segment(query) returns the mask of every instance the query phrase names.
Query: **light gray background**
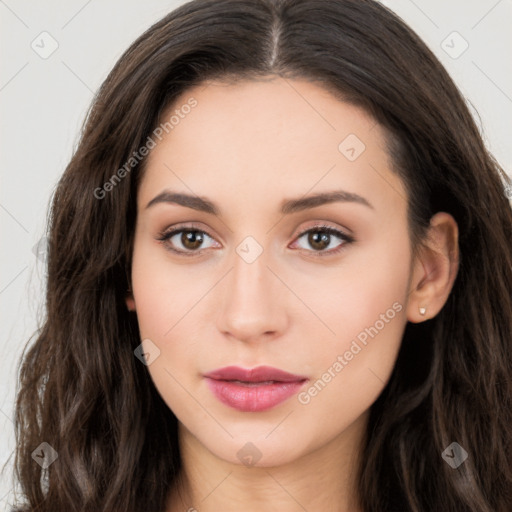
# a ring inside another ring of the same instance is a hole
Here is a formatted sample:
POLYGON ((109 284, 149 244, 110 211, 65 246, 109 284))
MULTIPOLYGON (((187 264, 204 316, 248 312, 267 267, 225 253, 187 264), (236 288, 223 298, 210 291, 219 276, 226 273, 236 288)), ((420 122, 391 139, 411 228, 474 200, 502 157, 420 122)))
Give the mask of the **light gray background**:
MULTIPOLYGON (((35 330, 44 302, 44 272, 41 257, 37 259, 33 248, 43 235, 50 195, 72 154, 86 110, 95 92, 121 54, 140 33, 184 1, 85 0, 32 2, 22 0, 0 0, 0 58, 1 158, 0 221, 2 241, 0 248, 0 301, 2 330, 0 336, 0 463, 6 462, 14 449, 13 425, 12 421, 17 364, 25 343, 35 330), (48 52, 52 43, 59 46, 48 58, 42 58, 31 45, 40 53, 48 52), (51 36, 39 35, 46 30, 51 36)), ((470 103, 489 147, 510 176, 512 167, 512 150, 510 142, 512 123, 512 67, 510 63, 512 0, 389 0, 381 2, 394 10, 423 38, 444 64, 470 103)), ((8 502, 12 501, 12 458, 0 479, 0 510, 8 510, 8 502)))

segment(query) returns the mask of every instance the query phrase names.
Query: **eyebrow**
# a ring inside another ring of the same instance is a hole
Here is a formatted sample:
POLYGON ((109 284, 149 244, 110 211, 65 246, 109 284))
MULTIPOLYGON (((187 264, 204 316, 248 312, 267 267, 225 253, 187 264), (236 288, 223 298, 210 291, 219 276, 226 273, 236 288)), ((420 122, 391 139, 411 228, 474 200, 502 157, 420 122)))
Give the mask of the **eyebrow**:
MULTIPOLYGON (((373 207, 369 201, 360 195, 342 190, 333 191, 320 193, 296 199, 290 199, 284 200, 281 204, 281 214, 290 214, 335 202, 349 202, 363 205, 373 209, 373 207)), ((220 209, 211 201, 203 197, 164 190, 146 204, 146 209, 160 203, 168 203, 175 204, 214 215, 220 215, 220 209)))

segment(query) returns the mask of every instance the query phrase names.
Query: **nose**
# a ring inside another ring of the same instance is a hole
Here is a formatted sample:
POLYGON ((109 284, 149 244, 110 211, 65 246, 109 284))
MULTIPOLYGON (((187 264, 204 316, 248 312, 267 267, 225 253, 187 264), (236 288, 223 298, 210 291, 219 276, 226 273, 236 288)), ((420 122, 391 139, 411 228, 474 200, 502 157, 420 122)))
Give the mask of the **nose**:
POLYGON ((267 254, 264 250, 254 261, 249 262, 235 252, 233 256, 233 268, 225 278, 219 305, 218 328, 223 334, 240 341, 248 343, 273 339, 281 335, 287 327, 288 319, 286 305, 286 288, 273 269, 269 268, 267 254))

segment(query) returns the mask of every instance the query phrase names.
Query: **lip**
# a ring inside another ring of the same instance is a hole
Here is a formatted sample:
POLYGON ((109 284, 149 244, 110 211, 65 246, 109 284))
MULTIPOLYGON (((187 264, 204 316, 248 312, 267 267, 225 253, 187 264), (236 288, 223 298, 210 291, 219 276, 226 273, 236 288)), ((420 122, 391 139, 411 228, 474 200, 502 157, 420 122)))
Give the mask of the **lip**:
POLYGON ((308 379, 307 377, 293 374, 279 369, 267 366, 261 366, 251 369, 246 369, 235 366, 228 366, 207 373, 203 375, 207 382, 209 388, 219 401, 235 409, 245 412, 258 412, 270 409, 274 407, 296 394, 308 379))

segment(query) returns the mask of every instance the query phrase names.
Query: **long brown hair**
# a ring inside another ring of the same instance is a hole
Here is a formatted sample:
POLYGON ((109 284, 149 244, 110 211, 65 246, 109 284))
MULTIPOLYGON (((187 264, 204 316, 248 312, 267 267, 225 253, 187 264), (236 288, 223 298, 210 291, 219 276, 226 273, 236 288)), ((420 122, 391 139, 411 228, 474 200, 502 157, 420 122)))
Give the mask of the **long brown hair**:
POLYGON ((140 342, 137 319, 125 306, 125 295, 130 286, 130 265, 136 209, 136 194, 146 159, 129 168, 111 189, 104 186, 147 140, 165 108, 189 87, 208 79, 239 80, 275 75, 315 80, 343 100, 365 108, 386 131, 395 172, 404 180, 408 193, 411 242, 420 244, 431 215, 441 210, 453 215, 459 226, 460 267, 451 295, 439 315, 423 323, 407 325, 397 363, 389 383, 372 407, 359 476, 359 496, 364 512, 507 512, 512 508, 512 212, 503 185, 504 173, 486 148, 462 96, 442 66, 426 46, 397 16, 373 0, 193 0, 170 13, 139 37, 121 57, 101 87, 86 119, 78 148, 54 192, 48 224, 48 274, 45 321, 22 360, 16 408, 16 474, 24 499, 19 511, 163 511, 167 494, 180 472, 176 417, 159 396, 145 367, 133 355, 140 342), (449 467, 441 453, 455 441, 470 455, 458 468, 449 467), (58 453, 58 458, 44 470, 30 455, 44 441, 58 453))

